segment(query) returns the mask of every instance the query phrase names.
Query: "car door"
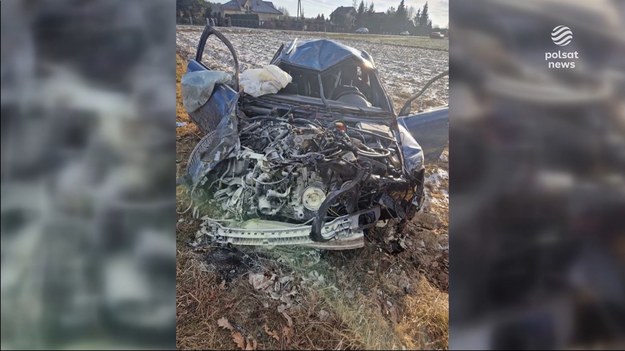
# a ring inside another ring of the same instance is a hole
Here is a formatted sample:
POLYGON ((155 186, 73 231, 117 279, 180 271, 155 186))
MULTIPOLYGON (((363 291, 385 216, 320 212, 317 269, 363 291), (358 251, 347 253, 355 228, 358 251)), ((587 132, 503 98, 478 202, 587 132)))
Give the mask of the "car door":
POLYGON ((195 59, 190 59, 187 66, 187 73, 192 72, 205 71, 209 70, 205 64, 201 62, 205 44, 210 35, 214 35, 223 42, 230 51, 233 57, 235 66, 233 79, 231 85, 219 83, 215 84, 210 97, 201 107, 196 110, 188 113, 192 120, 205 135, 215 130, 225 117, 229 116, 239 97, 238 91, 239 73, 238 57, 232 45, 226 37, 209 25, 208 24, 205 28, 199 41, 195 59))
POLYGON ((443 150, 447 147, 448 143, 449 115, 449 107, 447 106, 431 110, 405 116, 398 117, 398 123, 404 126, 412 135, 422 148, 424 155, 425 162, 433 162, 439 159, 443 150))

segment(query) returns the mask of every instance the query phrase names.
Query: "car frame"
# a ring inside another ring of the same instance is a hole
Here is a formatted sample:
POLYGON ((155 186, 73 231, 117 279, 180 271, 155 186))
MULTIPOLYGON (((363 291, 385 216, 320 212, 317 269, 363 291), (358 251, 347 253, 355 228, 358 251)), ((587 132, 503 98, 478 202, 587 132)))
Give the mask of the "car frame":
MULTIPOLYGON (((363 148, 345 152, 356 156, 349 161, 364 166, 366 170, 353 171, 344 177, 342 183, 315 190, 323 200, 309 211, 300 211, 300 223, 290 217, 278 220, 269 215, 244 220, 224 220, 205 217, 202 233, 220 243, 243 245, 299 245, 330 249, 350 249, 364 246, 364 231, 386 220, 396 218, 408 220, 422 207, 424 196, 425 159, 436 158, 447 143, 446 134, 448 115, 447 107, 416 116, 404 116, 400 122, 372 59, 367 53, 328 39, 296 40, 279 48, 270 63, 277 66, 294 77, 292 82, 278 93, 254 97, 240 91, 238 57, 234 48, 227 38, 213 27, 206 26, 199 43, 195 59, 189 60, 187 71, 193 72, 210 70, 201 61, 207 37, 214 35, 226 45, 232 54, 235 67, 232 82, 215 84, 211 97, 196 111, 189 113, 191 118, 206 135, 191 154, 187 169, 186 182, 193 191, 206 184, 208 174, 214 173, 228 157, 241 150, 239 125, 255 118, 275 119, 282 123, 314 122, 327 133, 351 134, 369 135, 358 142, 363 148), (405 127, 412 124, 417 130, 420 122, 428 120, 432 134, 438 138, 428 139, 425 151, 405 127), (355 67, 365 82, 362 93, 355 85, 339 85, 336 76, 343 78, 355 67), (371 139, 387 145, 387 150, 377 151, 365 143, 371 139), (391 176, 383 172, 383 162, 390 162, 391 154, 396 167, 386 166, 396 172, 391 176), (383 190, 367 192, 365 202, 362 190, 372 183, 383 190), (331 207, 340 203, 340 214, 330 216, 331 207), (351 203, 344 199, 351 196, 351 203)), ((312 166, 319 174, 326 165, 335 166, 341 162, 332 163, 326 158, 312 166)), ((277 212, 263 208, 275 217, 277 212)))
POLYGON ((430 33, 430 38, 437 39, 444 39, 445 37, 445 35, 443 33, 435 31, 434 31, 430 33))

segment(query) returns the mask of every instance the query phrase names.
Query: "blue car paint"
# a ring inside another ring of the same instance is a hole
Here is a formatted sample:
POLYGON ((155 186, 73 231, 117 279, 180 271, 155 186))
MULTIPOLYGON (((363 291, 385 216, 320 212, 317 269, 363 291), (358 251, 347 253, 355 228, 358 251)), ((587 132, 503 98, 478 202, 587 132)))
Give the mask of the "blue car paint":
MULTIPOLYGON (((224 117, 230 116, 238 100, 239 94, 228 85, 219 83, 215 85, 212 95, 203 106, 189 114, 191 118, 204 134, 211 132, 217 129, 218 125, 223 122, 224 117)), ((187 71, 192 72, 206 70, 206 67, 192 59, 188 62, 187 71)))
MULTIPOLYGON (((427 162, 434 162, 438 159, 448 143, 449 111, 448 106, 407 116, 398 117, 398 123, 409 131, 416 143, 413 152, 404 147, 403 153, 414 156, 415 160, 422 158, 427 162), (416 151, 421 148, 421 152, 416 151)), ((205 105, 190 115, 204 133, 214 131, 224 116, 229 116, 232 108, 238 99, 238 93, 225 84, 217 84, 211 97, 205 105)), ((191 58, 187 67, 188 72, 208 69, 203 65, 191 58)))
POLYGON ((353 48, 335 41, 328 39, 314 39, 310 40, 296 40, 283 47, 276 55, 271 63, 279 66, 282 63, 290 66, 303 68, 321 72, 331 68, 345 60, 350 59, 357 59, 363 66, 374 69, 375 67, 373 60, 367 52, 353 48))
POLYGON ((432 162, 438 159, 448 143, 449 113, 449 106, 436 109, 398 118, 398 123, 406 128, 420 145, 424 153, 425 162, 432 162))

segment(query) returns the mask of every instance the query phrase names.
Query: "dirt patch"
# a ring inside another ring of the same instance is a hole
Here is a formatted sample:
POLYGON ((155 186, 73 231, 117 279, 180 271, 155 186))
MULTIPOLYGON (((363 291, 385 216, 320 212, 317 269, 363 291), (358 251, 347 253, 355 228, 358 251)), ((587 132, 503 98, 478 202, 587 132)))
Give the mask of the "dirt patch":
POLYGON ((263 270, 259 262, 262 259, 267 259, 263 255, 256 253, 248 254, 234 248, 221 247, 217 247, 203 255, 202 262, 210 266, 211 271, 216 272, 219 277, 221 282, 230 283, 236 278, 249 272, 263 270))
POLYGON ((285 271, 274 258, 264 258, 261 254, 254 259, 249 254, 236 249, 226 253, 217 248, 202 255, 182 250, 178 252, 177 335, 177 347, 181 349, 235 349, 240 347, 235 339, 240 333, 246 344, 259 349, 361 349, 364 345, 358 342, 358 336, 345 326, 341 319, 317 290, 306 291, 300 284, 302 280, 291 281, 292 272, 285 271), (253 284, 249 276, 259 276, 264 277, 275 277, 267 287, 253 284), (285 304, 286 298, 278 293, 290 286, 290 304, 285 304), (223 318, 226 318, 232 329, 222 328, 223 318), (222 280, 225 269, 231 269, 225 273, 226 279, 222 280), (277 288, 275 282, 284 286, 277 288), (216 264, 225 264, 215 269, 216 264), (241 274, 230 275, 234 271, 241 274))

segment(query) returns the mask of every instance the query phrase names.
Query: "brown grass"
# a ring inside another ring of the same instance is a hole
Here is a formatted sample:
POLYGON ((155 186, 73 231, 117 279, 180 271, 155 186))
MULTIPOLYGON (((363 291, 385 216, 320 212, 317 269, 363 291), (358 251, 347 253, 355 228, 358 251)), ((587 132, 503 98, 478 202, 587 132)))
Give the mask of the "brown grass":
POLYGON ((405 313, 400 323, 396 328, 396 332, 401 335, 407 348, 412 349, 416 348, 439 349, 446 349, 448 346, 448 327, 449 323, 448 310, 448 295, 433 287, 427 280, 422 278, 419 282, 418 288, 415 294, 408 296, 405 300, 405 313))
POLYGON ((217 321, 223 317, 227 318, 231 325, 247 339, 255 341, 258 349, 360 349, 364 346, 358 342, 358 337, 342 323, 340 318, 315 290, 303 295, 299 304, 287 310, 288 319, 277 310, 280 303, 255 290, 247 281, 247 273, 228 283, 223 282, 199 259, 200 255, 192 253, 187 250, 178 250, 177 269, 177 349, 236 349, 231 332, 218 326, 217 321), (319 317, 322 310, 329 314, 323 320, 319 317))
POLYGON ((183 127, 179 127, 176 129, 177 133, 176 132, 177 137, 182 137, 190 135, 199 135, 200 132, 196 125, 192 123, 182 103, 181 86, 181 80, 182 76, 186 71, 186 65, 184 61, 180 55, 176 54, 176 121, 181 122, 185 122, 188 124, 183 127))

